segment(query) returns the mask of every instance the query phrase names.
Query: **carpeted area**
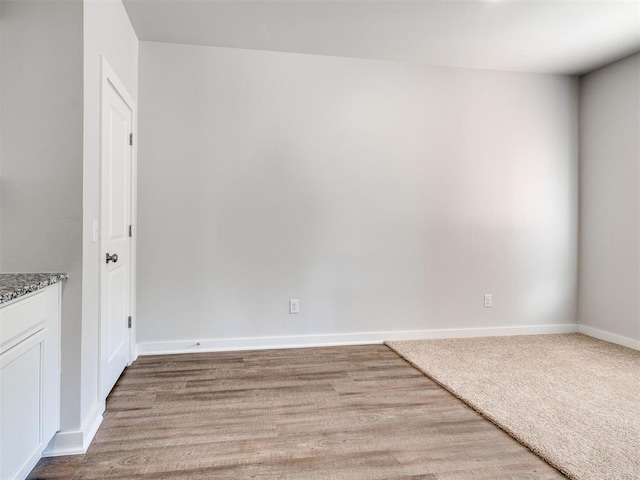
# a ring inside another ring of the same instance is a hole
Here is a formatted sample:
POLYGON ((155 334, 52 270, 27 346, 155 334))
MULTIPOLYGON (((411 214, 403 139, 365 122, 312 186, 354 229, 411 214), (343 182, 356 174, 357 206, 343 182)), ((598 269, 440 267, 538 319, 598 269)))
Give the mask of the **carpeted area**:
POLYGON ((580 334, 550 335, 386 342, 388 346, 424 373, 517 439, 572 479, 581 480, 601 479, 640 480, 640 352, 597 340, 580 334))

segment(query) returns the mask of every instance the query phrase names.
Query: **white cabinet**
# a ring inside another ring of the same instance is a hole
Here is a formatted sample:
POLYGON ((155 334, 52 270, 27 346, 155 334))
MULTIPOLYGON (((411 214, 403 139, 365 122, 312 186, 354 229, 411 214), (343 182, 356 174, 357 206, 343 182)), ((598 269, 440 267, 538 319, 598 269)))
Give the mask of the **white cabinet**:
POLYGON ((59 428, 60 368, 60 284, 57 283, 7 303, 0 305, 0 480, 24 479, 39 460, 44 449, 59 428))

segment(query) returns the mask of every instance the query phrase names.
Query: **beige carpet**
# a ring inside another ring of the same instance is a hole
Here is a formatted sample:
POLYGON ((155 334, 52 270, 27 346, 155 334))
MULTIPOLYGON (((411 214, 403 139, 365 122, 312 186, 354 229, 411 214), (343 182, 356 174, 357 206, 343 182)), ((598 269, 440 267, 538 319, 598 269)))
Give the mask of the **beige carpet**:
POLYGON ((580 334, 386 342, 388 346, 419 369, 572 479, 640 480, 640 352, 590 338, 580 334))

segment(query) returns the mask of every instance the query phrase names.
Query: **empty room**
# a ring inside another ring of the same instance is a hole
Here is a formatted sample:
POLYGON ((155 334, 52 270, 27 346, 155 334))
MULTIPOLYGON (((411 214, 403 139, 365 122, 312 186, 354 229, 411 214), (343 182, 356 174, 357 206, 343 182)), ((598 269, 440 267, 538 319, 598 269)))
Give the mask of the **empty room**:
POLYGON ((640 480, 640 0, 0 0, 0 480, 96 480, 100 479, 471 480, 511 479, 640 480))

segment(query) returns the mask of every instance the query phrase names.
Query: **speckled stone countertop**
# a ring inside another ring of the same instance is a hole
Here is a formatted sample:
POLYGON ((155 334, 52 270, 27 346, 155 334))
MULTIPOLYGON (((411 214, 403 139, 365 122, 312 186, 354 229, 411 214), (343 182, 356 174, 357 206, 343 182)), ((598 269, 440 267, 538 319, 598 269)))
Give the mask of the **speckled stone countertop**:
POLYGON ((0 304, 4 303, 32 292, 39 290, 68 278, 68 273, 0 273, 0 304))

